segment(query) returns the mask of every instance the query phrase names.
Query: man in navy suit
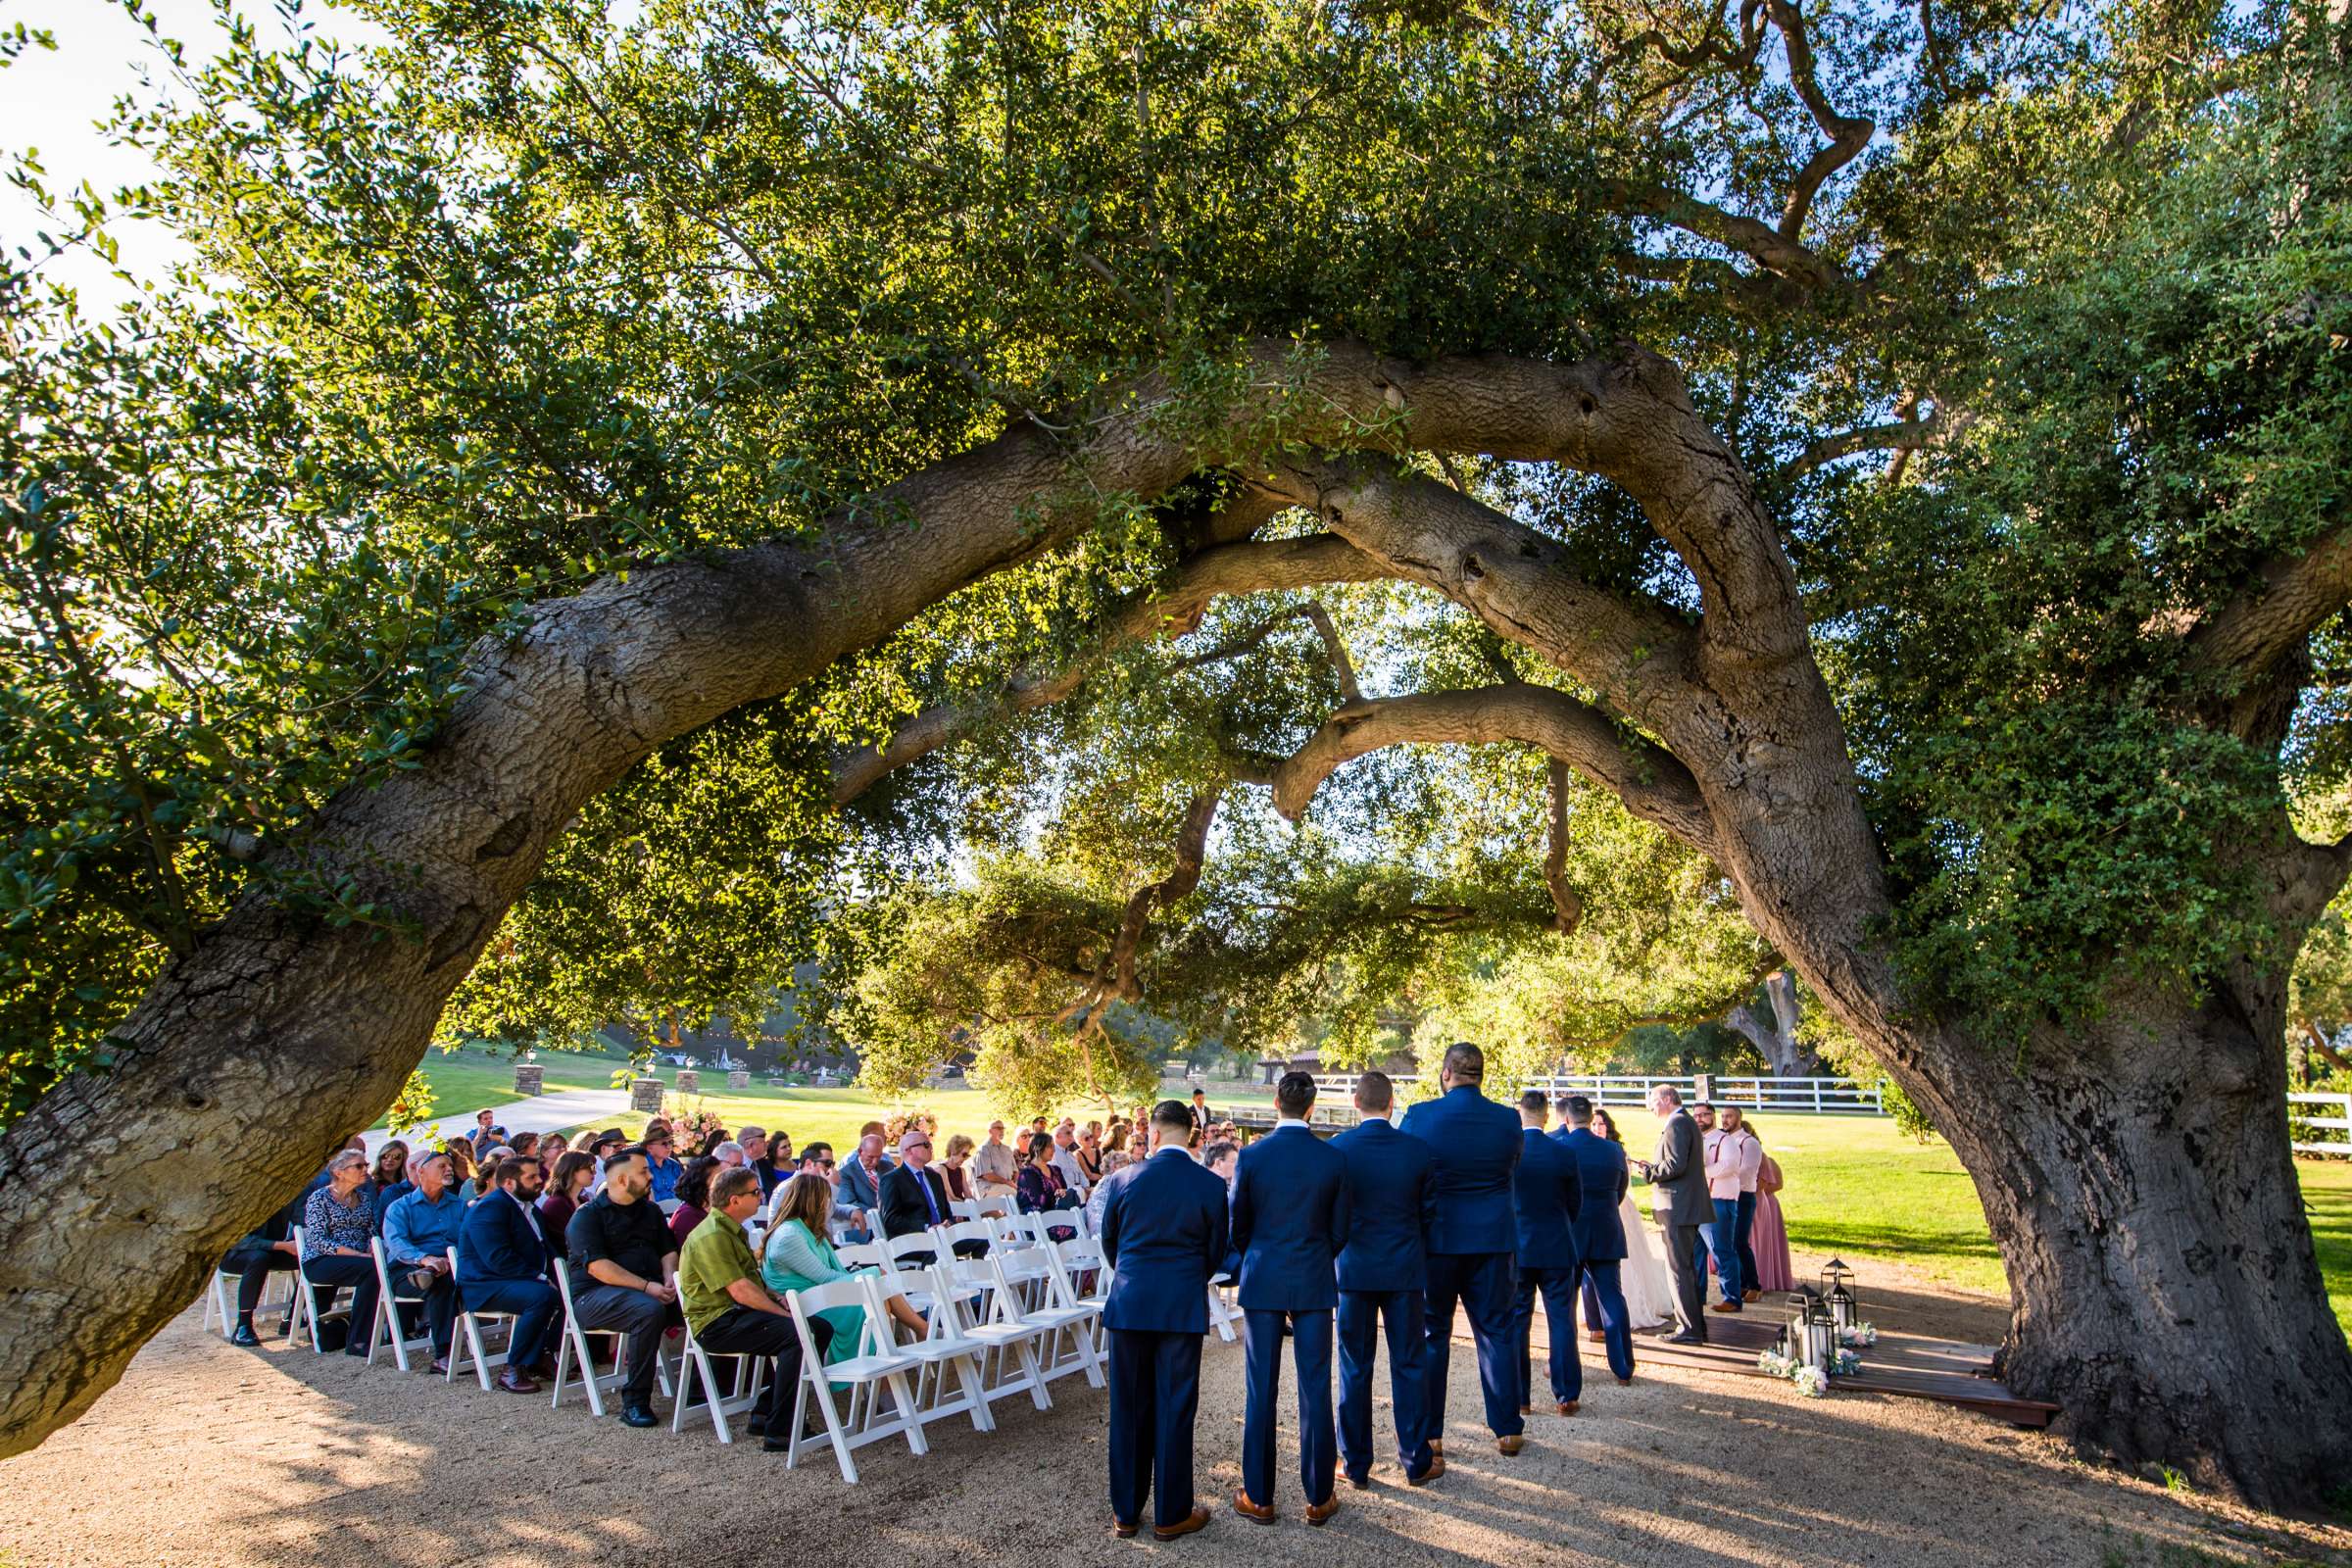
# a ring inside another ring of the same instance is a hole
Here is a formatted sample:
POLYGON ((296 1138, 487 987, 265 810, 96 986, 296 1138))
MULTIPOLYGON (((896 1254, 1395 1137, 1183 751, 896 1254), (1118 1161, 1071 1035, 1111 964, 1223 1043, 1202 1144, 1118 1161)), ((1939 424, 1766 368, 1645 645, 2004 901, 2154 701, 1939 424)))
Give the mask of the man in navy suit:
POLYGON ((1581 1262, 1570 1222, 1581 1206, 1581 1184, 1577 1166, 1569 1153, 1544 1135, 1548 1104, 1541 1090, 1521 1095, 1522 1155, 1514 1179, 1518 1239, 1514 1324, 1515 1370, 1521 1413, 1532 1410, 1532 1324, 1537 1295, 1541 1292, 1549 1334, 1549 1377, 1557 1414, 1575 1415, 1581 1400, 1582 1373, 1574 1317, 1581 1262))
POLYGON ((1572 1094, 1558 1101, 1563 1125, 1551 1137, 1577 1165, 1582 1200, 1571 1221, 1588 1292, 1601 1327, 1608 1364, 1620 1383, 1630 1383, 1633 1373, 1631 1330, 1620 1280, 1620 1266, 1628 1251, 1619 1208, 1630 1182, 1628 1159, 1621 1146, 1591 1131, 1592 1108, 1589 1098, 1572 1094))
POLYGON ((1300 1471, 1308 1524, 1322 1526, 1338 1509, 1331 1378, 1333 1315, 1338 1299, 1334 1259, 1349 1236, 1349 1211, 1346 1156, 1314 1135, 1306 1122, 1316 1092, 1312 1076, 1293 1070, 1276 1085, 1277 1125, 1272 1133, 1242 1150, 1231 1198, 1231 1247, 1240 1257, 1237 1298, 1245 1316, 1247 1396, 1243 1455, 1243 1486, 1235 1495, 1236 1511, 1263 1525, 1275 1523, 1276 1416, 1283 1337, 1290 1334, 1298 1388, 1300 1471))
POLYGON ((534 1377, 553 1377, 555 1369, 546 1353, 547 1338, 560 1304, 559 1292, 546 1279, 551 1253, 534 1209, 544 1184, 544 1169, 538 1160, 508 1157, 495 1170, 495 1190, 474 1202, 467 1211, 461 1236, 455 1280, 466 1310, 515 1313, 507 1359, 496 1386, 509 1393, 531 1394, 540 1388, 534 1377))
POLYGON ((1436 1214, 1435 1167, 1427 1146, 1402 1134, 1387 1119, 1393 1111, 1393 1083, 1384 1073, 1362 1074, 1352 1097, 1362 1121, 1331 1143, 1346 1161, 1349 1214, 1348 1240, 1337 1259, 1339 1378, 1338 1424, 1342 1467, 1353 1487, 1367 1488, 1372 1458, 1372 1380, 1376 1336, 1384 1322, 1398 1453, 1408 1484, 1421 1486, 1443 1474, 1443 1461, 1432 1456, 1421 1394, 1425 1362, 1424 1295, 1427 1285, 1427 1236, 1436 1214))
POLYGON ((1193 1449, 1201 1340, 1207 1331, 1207 1279, 1227 1250, 1228 1211, 1225 1184, 1195 1161, 1185 1148, 1193 1128, 1189 1110, 1180 1101, 1162 1101, 1152 1115, 1152 1155, 1110 1176, 1099 1237, 1105 1258, 1113 1268, 1102 1317, 1109 1341, 1108 1466, 1114 1536, 1134 1537, 1148 1494, 1154 1499, 1154 1537, 1167 1542, 1198 1531, 1209 1521, 1209 1510, 1196 1503, 1193 1487, 1193 1449))
POLYGON ((1511 1339, 1517 1236, 1512 1181, 1524 1147, 1516 1114, 1482 1096, 1483 1051, 1470 1043, 1455 1043, 1445 1054, 1440 1075, 1442 1097, 1408 1108, 1400 1131, 1425 1141, 1433 1154, 1438 1212, 1429 1237, 1424 1411, 1432 1453, 1442 1455, 1451 1328, 1457 1300, 1470 1316, 1487 1419, 1502 1454, 1516 1454, 1524 1447, 1511 1339))

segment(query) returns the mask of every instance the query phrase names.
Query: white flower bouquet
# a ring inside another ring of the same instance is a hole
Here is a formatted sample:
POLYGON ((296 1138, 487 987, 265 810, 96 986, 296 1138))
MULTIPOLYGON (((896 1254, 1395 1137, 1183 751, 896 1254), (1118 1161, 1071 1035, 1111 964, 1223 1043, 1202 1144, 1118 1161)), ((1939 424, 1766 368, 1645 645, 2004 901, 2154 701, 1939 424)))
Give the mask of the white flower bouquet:
POLYGON ((1808 1397, 1820 1397, 1828 1392, 1829 1382, 1827 1375, 1819 1369, 1799 1366, 1789 1377, 1799 1395, 1808 1397))

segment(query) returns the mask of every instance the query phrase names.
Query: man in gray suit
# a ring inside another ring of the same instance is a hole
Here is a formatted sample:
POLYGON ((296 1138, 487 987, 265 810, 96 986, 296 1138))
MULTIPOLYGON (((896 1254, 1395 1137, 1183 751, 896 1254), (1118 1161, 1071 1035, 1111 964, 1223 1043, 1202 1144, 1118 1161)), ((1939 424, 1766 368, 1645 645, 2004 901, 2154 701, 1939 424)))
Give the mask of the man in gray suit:
POLYGON ((1706 1344, 1703 1281, 1692 1265, 1701 1228, 1715 1217, 1705 1175, 1701 1134, 1673 1087, 1657 1086, 1651 1093, 1650 1107, 1662 1122, 1655 1160, 1641 1163, 1652 1185, 1652 1209, 1664 1232, 1668 1260, 1677 1299, 1677 1332, 1665 1338, 1668 1344, 1706 1344))

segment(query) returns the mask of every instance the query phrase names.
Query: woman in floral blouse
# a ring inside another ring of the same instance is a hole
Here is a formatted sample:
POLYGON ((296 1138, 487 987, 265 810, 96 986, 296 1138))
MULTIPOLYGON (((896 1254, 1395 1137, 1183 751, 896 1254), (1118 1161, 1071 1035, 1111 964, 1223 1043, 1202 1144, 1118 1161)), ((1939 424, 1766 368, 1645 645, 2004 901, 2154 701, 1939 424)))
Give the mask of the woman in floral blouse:
POLYGON ((317 1302, 332 1302, 336 1286, 353 1288, 345 1353, 365 1358, 375 1320, 379 1283, 369 1247, 376 1233, 373 1195, 368 1186, 368 1164, 366 1154, 346 1149, 330 1161, 328 1183, 311 1193, 305 1204, 302 1272, 313 1293, 312 1334, 318 1334, 317 1302))

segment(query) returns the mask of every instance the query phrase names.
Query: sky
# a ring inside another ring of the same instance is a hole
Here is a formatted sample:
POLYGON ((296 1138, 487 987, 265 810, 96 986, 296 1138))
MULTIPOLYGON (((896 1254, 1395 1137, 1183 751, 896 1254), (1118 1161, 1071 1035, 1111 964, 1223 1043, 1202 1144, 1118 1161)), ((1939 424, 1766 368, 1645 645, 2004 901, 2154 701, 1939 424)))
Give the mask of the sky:
MULTIPOLYGON (((109 144, 97 127, 124 92, 151 98, 155 88, 142 82, 143 71, 164 78, 163 64, 147 33, 119 0, 0 0, 0 29, 21 24, 53 34, 56 50, 29 49, 0 74, 0 149, 13 154, 36 148, 51 190, 71 189, 86 179, 103 193, 153 175, 153 166, 137 152, 109 144)), ((210 0, 144 0, 164 35, 184 43, 191 64, 212 56, 219 33, 210 0)), ((125 268, 152 276, 180 256, 176 243, 158 230, 131 225, 117 230, 125 268)), ((82 255, 52 263, 55 275, 82 290, 85 306, 103 308, 124 292, 102 263, 82 255)), ((0 188, 0 238, 13 252, 44 225, 32 203, 14 188, 0 188)), ((309 0, 302 13, 321 36, 359 44, 376 35, 368 24, 322 0, 309 0)), ((234 0, 237 10, 283 37, 272 6, 256 0, 234 0)))

